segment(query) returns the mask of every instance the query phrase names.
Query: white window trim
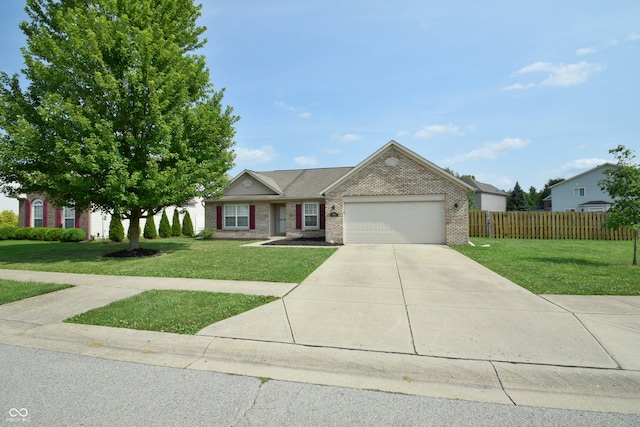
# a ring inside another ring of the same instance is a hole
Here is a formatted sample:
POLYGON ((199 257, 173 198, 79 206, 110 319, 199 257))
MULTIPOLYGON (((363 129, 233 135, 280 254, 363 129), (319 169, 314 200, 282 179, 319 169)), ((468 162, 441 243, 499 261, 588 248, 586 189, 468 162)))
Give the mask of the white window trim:
POLYGON ((302 230, 320 230, 320 221, 319 202, 308 202, 303 204, 302 209, 302 230), (314 217, 316 218, 316 226, 307 226, 306 221, 307 217, 311 218, 314 217), (307 205, 315 205, 315 209, 316 213, 314 214, 307 214, 306 209, 307 205))
POLYGON ((32 224, 29 224, 34 228, 39 228, 44 227, 44 203, 41 199, 37 199, 32 201, 31 208, 32 212, 31 213, 31 220, 32 224), (36 218, 36 208, 39 207, 40 218, 36 218), (36 220, 40 220, 41 224, 38 226, 36 226, 36 220))
POLYGON ((223 216, 222 221, 223 225, 223 229, 230 230, 248 230, 250 227, 250 206, 247 204, 230 204, 228 205, 223 205, 223 216), (247 217, 247 226, 238 226, 238 219, 243 217, 247 217), (238 207, 246 207, 247 215, 238 215, 238 207), (227 225, 227 218, 234 218, 235 225, 231 226, 227 225), (232 207, 234 208, 234 215, 227 215, 227 209, 232 207))
POLYGON ((62 228, 75 228, 75 208, 71 207, 66 207, 66 205, 63 209, 62 228), (72 222, 73 226, 71 227, 67 227, 66 224, 68 219, 72 219, 74 221, 72 222), (68 216, 71 212, 74 216, 68 216))
POLYGON ((585 197, 586 194, 585 187, 576 187, 574 188, 573 189, 573 196, 576 197, 585 197), (576 190, 578 190, 578 194, 576 194, 576 190), (581 193, 583 194, 580 194, 581 193))

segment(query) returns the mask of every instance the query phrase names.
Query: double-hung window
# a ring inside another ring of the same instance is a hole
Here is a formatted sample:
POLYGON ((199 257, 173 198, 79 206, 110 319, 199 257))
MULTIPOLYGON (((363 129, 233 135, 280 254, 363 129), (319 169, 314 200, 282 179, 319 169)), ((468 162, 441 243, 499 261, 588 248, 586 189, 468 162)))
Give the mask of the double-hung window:
POLYGON ((64 207, 63 211, 64 219, 63 226, 65 229, 70 228, 74 228, 75 226, 75 209, 72 207, 64 207))
POLYGON ((585 188, 583 187, 578 187, 573 189, 573 196, 576 197, 584 197, 585 195, 585 188))
POLYGON ((249 205, 224 205, 224 228, 230 229, 237 228, 249 228, 249 205))
POLYGON ((304 220, 303 225, 304 223, 304 229, 319 229, 319 203, 304 203, 303 210, 304 220))
POLYGON ((42 200, 36 200, 32 203, 33 219, 33 228, 39 228, 44 226, 44 205, 42 200))

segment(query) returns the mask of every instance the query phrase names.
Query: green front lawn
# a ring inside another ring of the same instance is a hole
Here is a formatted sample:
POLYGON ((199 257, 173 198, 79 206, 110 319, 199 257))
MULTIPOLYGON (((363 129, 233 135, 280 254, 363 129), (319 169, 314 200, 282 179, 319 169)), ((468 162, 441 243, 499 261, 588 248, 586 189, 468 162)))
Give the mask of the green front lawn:
POLYGON ((71 287, 71 285, 46 283, 28 282, 24 282, 0 279, 0 305, 55 291, 71 287))
POLYGON ((537 294, 611 295, 640 295, 640 267, 631 265, 633 252, 633 241, 554 240, 494 239, 484 238, 471 238, 476 247, 466 246, 454 247, 454 249, 523 287, 537 294), (488 243, 489 247, 480 247, 488 243))
POLYGON ((67 243, 28 241, 0 241, 0 268, 26 270, 92 274, 194 278, 299 283, 335 252, 336 248, 245 247, 246 241, 225 241, 221 240, 201 241, 189 238, 174 238, 158 240, 142 241, 140 245, 144 248, 162 250, 164 255, 151 257, 123 259, 103 258, 102 255, 128 248, 126 243, 112 244, 101 242, 67 243))
POLYGON ((69 318, 64 322, 164 332, 187 334, 194 334, 208 325, 252 309, 278 299, 277 297, 195 291, 151 290, 69 318))

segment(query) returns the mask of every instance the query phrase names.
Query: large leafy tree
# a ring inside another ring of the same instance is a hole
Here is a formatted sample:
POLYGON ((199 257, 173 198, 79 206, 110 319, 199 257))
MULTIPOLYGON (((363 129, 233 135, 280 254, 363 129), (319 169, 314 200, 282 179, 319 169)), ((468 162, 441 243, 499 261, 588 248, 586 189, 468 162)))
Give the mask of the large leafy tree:
POLYGON ((604 170, 605 178, 599 182, 600 188, 608 193, 614 200, 609 210, 610 215, 606 219, 604 225, 609 228, 616 228, 623 227, 634 232, 633 265, 637 265, 637 253, 638 231, 640 227, 640 166, 634 163, 635 156, 632 151, 623 145, 620 145, 616 148, 609 150, 609 153, 614 155, 617 160, 617 168, 604 170))
POLYGON ((190 0, 27 0, 26 10, 30 19, 19 25, 28 39, 23 51, 25 66, 22 77, 29 85, 23 90, 19 75, 0 75, 0 182, 19 183, 12 191, 44 193, 54 204, 103 210, 130 220, 131 228, 130 250, 139 249, 140 219, 153 215, 170 205, 181 206, 194 197, 215 197, 226 184, 225 172, 233 166, 234 115, 231 108, 222 105, 223 91, 214 90, 204 58, 197 52, 207 41, 200 38, 206 28, 196 25, 201 9, 190 0))

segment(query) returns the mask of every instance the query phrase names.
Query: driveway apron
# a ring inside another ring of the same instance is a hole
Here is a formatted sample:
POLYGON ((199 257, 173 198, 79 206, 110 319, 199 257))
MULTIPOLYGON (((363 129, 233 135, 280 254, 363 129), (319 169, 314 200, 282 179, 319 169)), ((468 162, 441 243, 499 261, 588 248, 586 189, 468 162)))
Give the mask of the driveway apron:
POLYGON ((571 312, 516 285, 446 246, 432 245, 347 245, 342 247, 319 268, 283 299, 211 326, 200 332, 201 335, 223 336, 329 347, 452 358, 555 365, 612 368, 619 367, 579 319, 571 312))

